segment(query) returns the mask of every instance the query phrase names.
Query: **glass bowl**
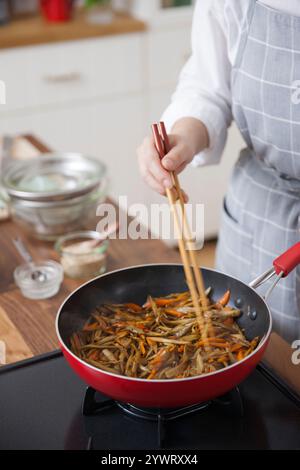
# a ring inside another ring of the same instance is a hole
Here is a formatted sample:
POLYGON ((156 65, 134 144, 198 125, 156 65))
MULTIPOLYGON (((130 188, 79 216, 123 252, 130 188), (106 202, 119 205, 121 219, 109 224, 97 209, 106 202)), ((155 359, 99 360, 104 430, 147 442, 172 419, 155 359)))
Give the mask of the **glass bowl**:
POLYGON ((86 225, 91 223, 95 218, 97 207, 106 199, 108 183, 106 166, 98 160, 86 155, 75 153, 57 153, 45 155, 41 158, 37 158, 26 161, 20 161, 9 167, 0 178, 3 186, 10 198, 12 217, 16 223, 34 237, 45 240, 56 240, 67 233, 83 230, 86 225))
POLYGON ((46 299, 55 296, 59 291, 63 278, 63 269, 61 265, 54 261, 50 260, 37 263, 34 262, 22 264, 15 269, 14 274, 14 278, 24 297, 32 299, 46 299))
POLYGON ((80 231, 69 234, 58 239, 55 245, 55 248, 60 257, 60 262, 63 267, 65 274, 69 277, 76 279, 89 279, 104 273, 106 271, 107 251, 109 244, 109 240, 103 240, 103 236, 99 232, 93 231, 80 231))

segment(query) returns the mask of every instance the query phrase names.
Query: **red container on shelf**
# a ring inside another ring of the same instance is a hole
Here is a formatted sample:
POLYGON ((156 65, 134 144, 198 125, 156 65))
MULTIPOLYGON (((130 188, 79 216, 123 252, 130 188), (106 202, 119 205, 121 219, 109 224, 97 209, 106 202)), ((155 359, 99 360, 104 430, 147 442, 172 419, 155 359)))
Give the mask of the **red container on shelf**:
POLYGON ((73 0, 40 0, 40 4, 43 15, 47 21, 52 22, 62 22, 70 20, 72 15, 73 4, 73 0))

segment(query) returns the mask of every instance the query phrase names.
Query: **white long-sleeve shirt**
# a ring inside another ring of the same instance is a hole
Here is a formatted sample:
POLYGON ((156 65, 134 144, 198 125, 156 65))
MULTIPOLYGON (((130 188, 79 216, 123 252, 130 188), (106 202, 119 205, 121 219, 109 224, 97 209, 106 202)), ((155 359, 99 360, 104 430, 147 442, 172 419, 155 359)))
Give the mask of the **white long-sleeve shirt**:
MULTIPOLYGON (((169 131, 177 120, 183 117, 193 117, 202 121, 206 126, 209 134, 210 142, 209 148, 197 155, 193 162, 196 166, 206 164, 214 164, 220 160, 227 138, 227 130, 232 121, 231 104, 232 100, 230 85, 231 70, 237 54, 242 27, 244 23, 250 0, 197 0, 195 8, 192 31, 192 54, 180 75, 179 82, 171 103, 164 113, 163 117, 169 131)), ((300 17, 300 0, 261 0, 260 2, 268 7, 300 17)))

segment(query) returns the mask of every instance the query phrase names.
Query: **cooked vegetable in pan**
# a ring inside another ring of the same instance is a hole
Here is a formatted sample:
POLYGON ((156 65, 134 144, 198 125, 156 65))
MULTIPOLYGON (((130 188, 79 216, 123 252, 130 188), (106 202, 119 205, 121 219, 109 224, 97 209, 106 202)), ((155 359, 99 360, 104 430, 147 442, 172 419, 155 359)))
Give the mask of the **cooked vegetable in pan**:
POLYGON ((240 311, 228 305, 230 294, 228 290, 218 302, 212 302, 203 310, 206 332, 201 334, 189 292, 173 294, 163 298, 154 298, 149 296, 143 307, 134 303, 118 304, 107 304, 97 307, 82 331, 73 334, 70 340, 72 352, 88 363, 107 372, 130 377, 146 379, 174 379, 191 377, 219 370, 245 358, 256 348, 259 338, 248 341, 235 320, 240 315, 240 311))

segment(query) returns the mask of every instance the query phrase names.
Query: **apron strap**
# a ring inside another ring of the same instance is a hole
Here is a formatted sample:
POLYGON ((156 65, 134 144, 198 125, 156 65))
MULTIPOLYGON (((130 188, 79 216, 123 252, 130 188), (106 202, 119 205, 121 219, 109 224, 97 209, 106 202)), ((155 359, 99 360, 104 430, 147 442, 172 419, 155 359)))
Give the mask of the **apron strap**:
POLYGON ((239 67, 241 63, 244 51, 248 38, 248 36, 250 28, 253 18, 257 1, 258 0, 248 0, 248 8, 244 19, 242 23, 241 34, 240 43, 238 49, 238 50, 233 68, 235 69, 239 67))

